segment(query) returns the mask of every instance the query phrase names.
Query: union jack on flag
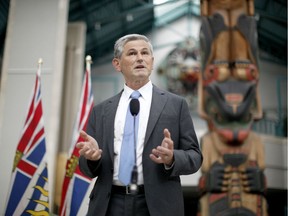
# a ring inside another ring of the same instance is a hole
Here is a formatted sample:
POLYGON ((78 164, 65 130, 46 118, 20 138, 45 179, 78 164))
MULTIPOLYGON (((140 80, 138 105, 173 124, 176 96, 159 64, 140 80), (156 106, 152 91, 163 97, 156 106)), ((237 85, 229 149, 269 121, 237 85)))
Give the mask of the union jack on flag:
POLYGON ((66 170, 62 188, 62 193, 60 206, 59 213, 60 216, 70 216, 83 215, 87 213, 88 207, 88 203, 86 194, 88 193, 90 184, 91 186, 92 179, 88 177, 83 175, 80 170, 78 165, 79 155, 78 149, 76 147, 76 143, 84 140, 80 136, 80 131, 86 129, 88 118, 94 104, 94 99, 91 86, 91 72, 89 56, 86 58, 87 64, 85 75, 82 86, 79 108, 74 128, 73 134, 72 141, 69 152, 69 157, 66 164, 66 170))
POLYGON ((41 74, 41 64, 39 60, 39 67, 36 75, 36 79, 32 98, 30 102, 28 112, 19 142, 17 147, 13 166, 11 182, 9 190, 6 208, 5 212, 5 216, 16 215, 49 215, 49 203, 48 182, 48 178, 46 156, 46 148, 44 128, 44 123, 42 106, 40 72, 41 74))

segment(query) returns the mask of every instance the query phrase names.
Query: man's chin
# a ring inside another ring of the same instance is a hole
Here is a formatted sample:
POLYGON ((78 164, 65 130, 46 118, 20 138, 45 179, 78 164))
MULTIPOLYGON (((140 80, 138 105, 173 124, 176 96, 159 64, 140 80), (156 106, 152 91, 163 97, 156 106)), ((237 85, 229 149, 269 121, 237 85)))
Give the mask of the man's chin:
POLYGON ((147 69, 138 69, 135 71, 135 75, 138 77, 149 77, 151 73, 152 72, 147 71, 147 69))

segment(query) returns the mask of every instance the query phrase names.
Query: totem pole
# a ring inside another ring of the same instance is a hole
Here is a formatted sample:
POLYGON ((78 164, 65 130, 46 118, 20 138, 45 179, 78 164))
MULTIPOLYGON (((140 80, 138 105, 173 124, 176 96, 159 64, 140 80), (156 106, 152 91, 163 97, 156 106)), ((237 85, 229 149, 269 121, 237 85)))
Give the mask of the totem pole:
POLYGON ((262 110, 258 90, 259 72, 257 58, 257 32, 254 16, 254 0, 201 0, 201 9, 202 23, 200 33, 202 72, 200 77, 198 93, 199 97, 199 115, 207 121, 209 131, 201 139, 201 146, 204 158, 201 169, 202 173, 199 182, 199 186, 201 193, 199 216, 230 216, 234 215, 249 216, 268 216, 265 196, 266 180, 264 173, 265 164, 263 143, 258 135, 251 130, 254 121, 262 118, 262 110))

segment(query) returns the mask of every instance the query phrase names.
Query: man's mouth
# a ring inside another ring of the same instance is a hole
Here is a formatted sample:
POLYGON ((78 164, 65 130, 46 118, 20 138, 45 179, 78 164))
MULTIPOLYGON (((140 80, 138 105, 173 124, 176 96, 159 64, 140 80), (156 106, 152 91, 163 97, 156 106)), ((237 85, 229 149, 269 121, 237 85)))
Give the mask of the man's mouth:
POLYGON ((136 69, 141 69, 146 68, 142 65, 139 65, 134 68, 136 69))

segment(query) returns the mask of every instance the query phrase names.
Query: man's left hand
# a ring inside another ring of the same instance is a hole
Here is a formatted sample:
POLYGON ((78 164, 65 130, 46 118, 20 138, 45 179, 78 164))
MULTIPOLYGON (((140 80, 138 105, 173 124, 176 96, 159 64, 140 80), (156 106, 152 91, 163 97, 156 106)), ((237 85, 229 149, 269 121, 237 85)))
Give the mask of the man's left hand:
POLYGON ((171 135, 168 129, 164 129, 164 138, 162 141, 161 146, 159 146, 156 148, 152 149, 152 153, 150 155, 151 160, 157 163, 162 163, 168 166, 170 166, 173 164, 174 160, 174 144, 172 138, 171 140, 171 135))

